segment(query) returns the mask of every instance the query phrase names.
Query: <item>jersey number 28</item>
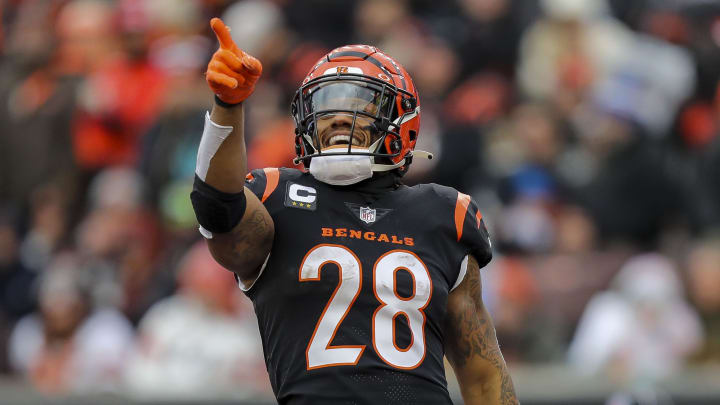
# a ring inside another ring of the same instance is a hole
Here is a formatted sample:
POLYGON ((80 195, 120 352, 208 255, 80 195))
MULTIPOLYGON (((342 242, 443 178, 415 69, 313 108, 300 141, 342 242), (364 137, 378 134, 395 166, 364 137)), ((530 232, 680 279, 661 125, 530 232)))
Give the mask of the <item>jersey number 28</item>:
MULTIPOLYGON (((374 349, 384 362, 394 367, 402 369, 411 369, 421 365, 426 353, 424 328, 426 319, 423 311, 430 301, 432 290, 432 283, 426 266, 414 253, 404 250, 392 250, 382 255, 375 263, 373 270, 373 291, 381 305, 375 311, 372 318, 372 341, 374 349), (395 340, 395 319, 399 316, 405 316, 412 336, 409 346, 402 348, 398 347, 395 340), (396 274, 400 269, 409 272, 413 281, 413 294, 409 297, 400 297, 396 291, 396 274)), ((362 289, 361 262, 352 251, 341 245, 322 244, 311 249, 302 261, 299 272, 299 282, 320 281, 322 267, 329 263, 333 263, 339 268, 339 283, 320 317, 306 350, 307 370, 323 367, 357 364, 366 346, 331 346, 332 341, 340 325, 362 289)))

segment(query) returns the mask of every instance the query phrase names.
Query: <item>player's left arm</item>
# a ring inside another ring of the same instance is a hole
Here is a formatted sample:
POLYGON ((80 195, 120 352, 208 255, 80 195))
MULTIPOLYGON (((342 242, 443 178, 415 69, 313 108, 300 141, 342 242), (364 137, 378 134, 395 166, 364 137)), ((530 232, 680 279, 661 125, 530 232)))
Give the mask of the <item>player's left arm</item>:
POLYGON ((456 374, 465 404, 502 405, 519 403, 505 362, 499 347, 493 322, 482 301, 480 269, 477 261, 471 254, 468 259, 467 271, 463 281, 449 294, 445 330, 445 345, 446 355, 456 374))

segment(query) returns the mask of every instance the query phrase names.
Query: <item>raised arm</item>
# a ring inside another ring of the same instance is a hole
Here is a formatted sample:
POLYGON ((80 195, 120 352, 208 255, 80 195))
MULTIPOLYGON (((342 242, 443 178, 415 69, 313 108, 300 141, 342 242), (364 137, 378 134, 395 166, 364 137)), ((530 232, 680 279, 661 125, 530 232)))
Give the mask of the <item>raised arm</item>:
POLYGON ((445 327, 446 334, 445 343, 446 355, 456 374, 465 405, 495 405, 518 404, 512 380, 509 374, 498 344, 492 320, 482 301, 480 271, 477 261, 471 254, 468 261, 467 271, 464 279, 458 287, 450 293, 448 300, 448 314, 445 327))
POLYGON ((206 78, 216 97, 214 106, 205 127, 198 155, 195 183, 191 197, 196 214, 212 255, 222 265, 237 274, 243 284, 250 285, 257 277, 258 273, 272 246, 274 227, 272 219, 263 205, 255 195, 244 186, 247 169, 247 163, 244 135, 244 114, 242 102, 254 91, 254 86, 262 71, 262 66, 258 60, 240 50, 231 38, 229 30, 220 19, 214 18, 210 24, 218 39, 220 46, 209 63, 206 78))

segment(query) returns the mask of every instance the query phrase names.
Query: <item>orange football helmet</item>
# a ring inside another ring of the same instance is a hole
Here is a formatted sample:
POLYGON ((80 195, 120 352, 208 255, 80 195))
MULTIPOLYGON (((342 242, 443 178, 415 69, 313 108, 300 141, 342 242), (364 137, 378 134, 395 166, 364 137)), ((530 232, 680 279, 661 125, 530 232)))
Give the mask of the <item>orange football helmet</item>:
MULTIPOLYGON (((346 153, 371 156, 373 160, 372 171, 384 171, 400 168, 403 174, 411 162, 419 131, 420 117, 420 105, 418 93, 407 71, 393 59, 376 48, 368 45, 350 45, 336 48, 324 56, 313 66, 295 95, 291 105, 292 114, 295 121, 296 164, 302 162, 307 169, 312 158, 323 154, 318 133, 317 119, 333 115, 342 114, 353 118, 346 153), (364 117, 363 122, 371 121, 370 130, 373 135, 369 149, 361 150, 351 142, 358 116, 364 117)), ((432 158, 428 153, 422 152, 425 157, 432 158)))

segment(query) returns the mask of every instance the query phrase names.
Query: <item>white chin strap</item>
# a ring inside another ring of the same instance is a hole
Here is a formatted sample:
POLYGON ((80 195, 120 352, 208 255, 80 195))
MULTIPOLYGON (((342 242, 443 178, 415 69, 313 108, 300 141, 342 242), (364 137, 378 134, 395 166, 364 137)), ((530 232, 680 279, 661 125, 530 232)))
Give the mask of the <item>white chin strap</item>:
MULTIPOLYGON (((388 171, 405 166, 407 157, 394 164, 375 164, 372 156, 365 155, 345 154, 345 148, 337 148, 322 151, 323 155, 312 158, 309 169, 310 173, 318 180, 331 185, 351 185, 372 177, 373 172, 381 172, 388 171)), ((398 127, 404 122, 416 117, 419 113, 419 106, 411 113, 398 117, 392 124, 398 127)), ((368 148, 354 148, 351 150, 362 153, 374 153, 380 146, 380 138, 368 148)), ((432 159, 433 155, 427 151, 410 151, 410 156, 432 159)))

